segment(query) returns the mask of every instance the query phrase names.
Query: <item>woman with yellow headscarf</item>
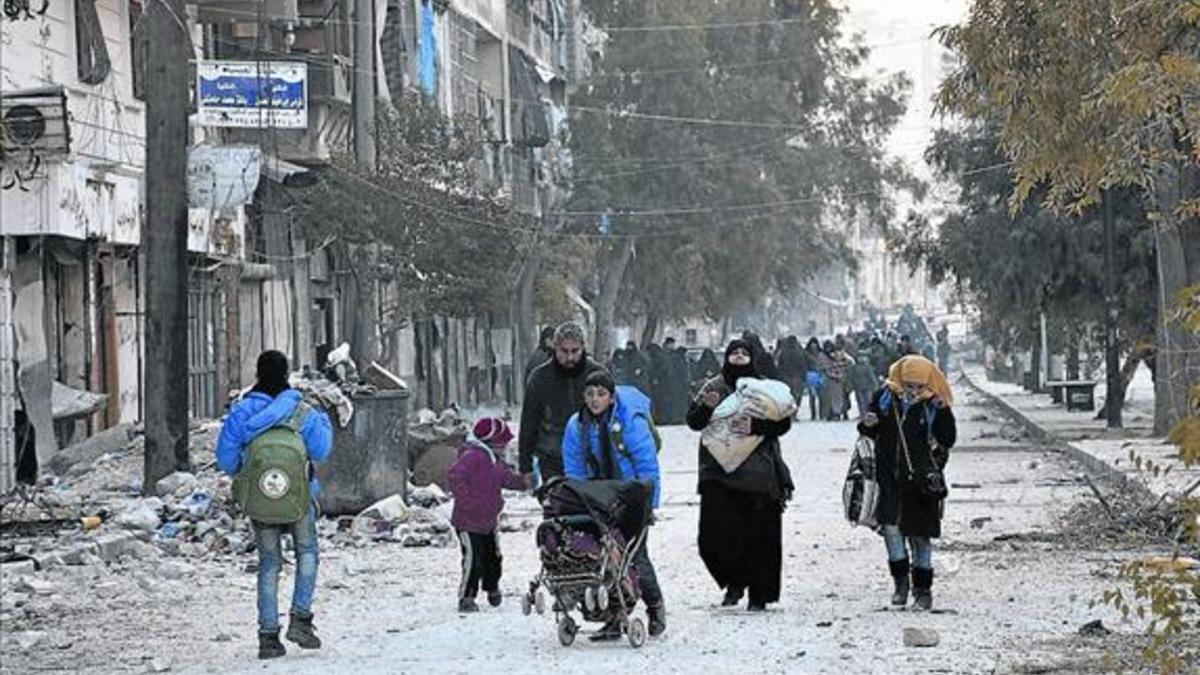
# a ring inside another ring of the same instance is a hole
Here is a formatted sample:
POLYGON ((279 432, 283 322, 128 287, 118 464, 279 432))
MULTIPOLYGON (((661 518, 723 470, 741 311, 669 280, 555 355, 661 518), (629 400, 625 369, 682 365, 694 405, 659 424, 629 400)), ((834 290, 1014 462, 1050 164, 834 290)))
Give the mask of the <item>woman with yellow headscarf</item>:
POLYGON ((929 610, 932 606, 932 539, 939 537, 945 484, 936 485, 956 439, 956 422, 952 411, 953 393, 945 376, 935 364, 922 356, 908 355, 891 365, 886 383, 872 396, 867 412, 858 425, 860 433, 874 440, 879 497, 876 516, 888 552, 889 570, 895 582, 892 605, 906 606, 911 587, 915 608, 929 610))

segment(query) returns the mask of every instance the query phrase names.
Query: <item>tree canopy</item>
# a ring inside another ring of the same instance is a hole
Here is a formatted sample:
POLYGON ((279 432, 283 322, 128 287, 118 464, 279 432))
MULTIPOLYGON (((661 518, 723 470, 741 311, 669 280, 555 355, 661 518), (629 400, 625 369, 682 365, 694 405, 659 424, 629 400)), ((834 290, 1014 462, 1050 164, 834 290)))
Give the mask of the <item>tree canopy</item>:
POLYGON ((883 143, 905 108, 906 79, 898 74, 876 84, 858 73, 868 50, 842 35, 842 13, 825 0, 713 2, 709 0, 598 0, 584 3, 598 25, 613 27, 597 69, 573 99, 571 196, 564 217, 567 231, 599 232, 602 222, 614 238, 601 253, 597 287, 614 275, 620 286, 617 304, 625 314, 664 318, 704 314, 717 319, 757 305, 770 289, 790 291, 822 265, 848 256, 842 247, 844 230, 836 226, 861 213, 874 220, 890 218, 892 190, 918 187, 898 162, 885 159, 883 143), (624 237, 636 237, 633 255, 620 257, 624 237))

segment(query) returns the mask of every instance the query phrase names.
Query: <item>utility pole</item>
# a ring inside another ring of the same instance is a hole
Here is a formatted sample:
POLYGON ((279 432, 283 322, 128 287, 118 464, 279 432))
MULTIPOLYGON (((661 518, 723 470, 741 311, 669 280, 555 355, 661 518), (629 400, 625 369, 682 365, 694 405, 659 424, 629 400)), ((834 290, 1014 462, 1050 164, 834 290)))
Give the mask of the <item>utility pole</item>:
POLYGON ((184 0, 161 0, 147 4, 145 16, 147 46, 146 73, 146 209, 142 235, 145 257, 146 313, 145 317, 146 363, 144 379, 145 435, 143 491, 151 494, 158 480, 175 471, 189 468, 188 429, 189 407, 188 403, 187 210, 186 160, 189 141, 188 114, 189 110, 188 65, 190 56, 184 0))
POLYGON ((373 0, 354 0, 354 38, 353 45, 354 83, 352 96, 354 149, 357 163, 364 168, 373 169, 376 164, 376 151, 373 130, 375 119, 374 44, 374 11, 373 0))
POLYGON ((1106 408, 1107 429, 1118 429, 1123 427, 1122 414, 1124 392, 1120 364, 1120 355, 1117 337, 1117 323, 1119 318, 1118 285, 1118 277, 1115 260, 1115 227, 1111 191, 1107 189, 1102 194, 1104 235, 1105 285, 1105 340, 1106 362, 1106 408))
MULTIPOLYGON (((376 167, 376 146, 374 133, 376 96, 374 55, 375 23, 373 0, 353 0, 354 15, 353 32, 353 64, 354 70, 352 98, 353 116, 353 137, 355 157, 359 166, 372 173, 376 167)), ((376 243, 359 246, 349 246, 350 254, 358 260, 358 271, 354 276, 356 305, 347 309, 353 314, 349 317, 349 333, 352 357, 359 363, 367 363, 378 358, 377 324, 379 319, 379 299, 375 270, 379 256, 376 243)))

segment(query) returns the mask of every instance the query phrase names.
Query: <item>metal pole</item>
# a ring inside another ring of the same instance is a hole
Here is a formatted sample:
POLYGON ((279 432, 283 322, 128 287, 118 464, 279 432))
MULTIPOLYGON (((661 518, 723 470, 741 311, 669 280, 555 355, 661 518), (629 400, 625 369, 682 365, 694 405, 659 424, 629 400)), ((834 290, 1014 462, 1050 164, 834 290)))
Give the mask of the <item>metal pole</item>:
POLYGON ((188 227, 186 162, 189 139, 189 47, 184 0, 164 0, 148 3, 145 15, 147 42, 146 79, 146 218, 142 230, 145 259, 146 318, 145 325, 146 346, 144 383, 145 431, 143 490, 152 494, 156 482, 174 471, 188 469, 188 337, 187 250, 188 227))
POLYGON ((374 51, 374 11, 373 0, 354 0, 353 48, 354 82, 352 95, 354 151, 358 164, 363 167, 373 169, 376 163, 376 151, 374 133, 375 112, 374 51))
POLYGON ((1103 197, 1104 252, 1106 285, 1105 292, 1105 340, 1106 362, 1106 407, 1107 428, 1112 429, 1122 428, 1123 388, 1120 365, 1120 354, 1117 336, 1117 328, 1119 316, 1118 287, 1118 273, 1115 261, 1115 228, 1111 192, 1105 189, 1103 197))

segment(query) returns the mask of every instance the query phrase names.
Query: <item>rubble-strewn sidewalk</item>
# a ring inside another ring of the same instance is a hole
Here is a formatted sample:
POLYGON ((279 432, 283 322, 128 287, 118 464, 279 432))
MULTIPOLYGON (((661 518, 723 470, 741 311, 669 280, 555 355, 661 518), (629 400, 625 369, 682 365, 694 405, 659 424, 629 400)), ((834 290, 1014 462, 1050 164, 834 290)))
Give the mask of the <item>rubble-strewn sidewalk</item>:
MULTIPOLYGON (((962 370, 968 382, 989 396, 1020 422, 1033 437, 1045 443, 1060 446, 1064 451, 1096 473, 1145 491, 1154 499, 1178 495, 1193 487, 1200 478, 1200 466, 1187 469, 1178 462, 1178 449, 1153 433, 1153 387, 1146 372, 1140 372, 1131 385, 1124 413, 1124 429, 1109 431, 1104 420, 1095 419, 1095 412, 1067 412, 1064 405, 1052 403, 1049 394, 1032 393, 1015 384, 988 381, 983 366, 967 365, 962 370), (1136 458, 1162 467, 1173 466, 1169 472, 1155 474, 1152 470, 1139 470, 1136 458)), ((1104 386, 1102 382, 1096 389, 1097 408, 1103 405, 1104 386)))

